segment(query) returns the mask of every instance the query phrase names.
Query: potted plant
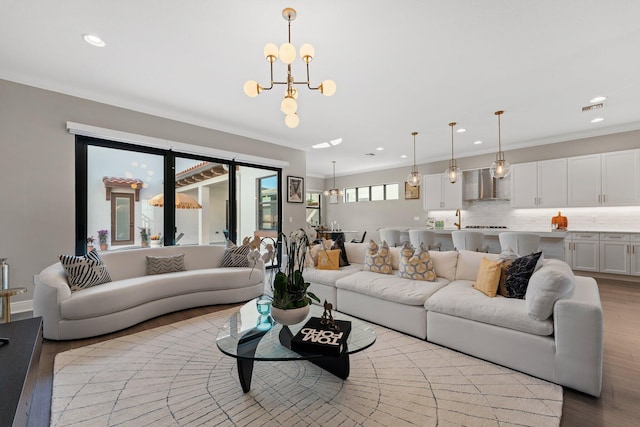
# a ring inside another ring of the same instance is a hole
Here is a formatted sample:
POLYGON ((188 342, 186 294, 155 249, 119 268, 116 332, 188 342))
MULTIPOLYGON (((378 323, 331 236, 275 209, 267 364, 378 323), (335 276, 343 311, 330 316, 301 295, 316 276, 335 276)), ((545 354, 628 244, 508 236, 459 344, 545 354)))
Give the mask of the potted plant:
POLYGON ((108 246, 107 245, 107 238, 108 230, 98 230, 97 232, 100 245, 100 249, 103 251, 107 250, 108 246))
POLYGON ((153 247, 160 247, 161 245, 161 234, 159 233, 157 234, 155 234, 150 237, 150 246, 153 247))
POLYGON ((149 241, 150 229, 142 227, 138 227, 140 231, 141 242, 141 246, 144 247, 148 247, 149 245, 149 241))
MULTIPOLYGON (((309 239, 304 229, 300 229, 291 233, 288 238, 282 232, 278 236, 283 247, 283 253, 286 257, 286 266, 279 265, 271 271, 276 271, 272 284, 272 307, 271 312, 274 319, 280 324, 289 325, 298 323, 305 319, 309 312, 312 301, 320 302, 319 298, 308 290, 310 283, 304 280, 303 274, 309 239)), ((265 262, 270 259, 273 266, 274 254, 273 250, 278 245, 271 238, 272 243, 267 245, 267 253, 262 257, 265 262), (269 245, 273 248, 270 252, 269 245)), ((249 259, 255 260, 259 255, 258 249, 254 249, 249 255, 249 259)))
POLYGON ((86 240, 87 244, 87 252, 91 252, 92 251, 94 247, 93 245, 94 241, 94 237, 92 236, 88 236, 86 240))

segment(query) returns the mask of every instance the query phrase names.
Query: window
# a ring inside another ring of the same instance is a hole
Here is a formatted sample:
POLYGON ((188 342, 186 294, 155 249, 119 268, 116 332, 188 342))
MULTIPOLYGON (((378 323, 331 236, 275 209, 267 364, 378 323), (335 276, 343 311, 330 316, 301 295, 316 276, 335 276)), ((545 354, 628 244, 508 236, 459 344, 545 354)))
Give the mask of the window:
POLYGON ((345 188, 345 202, 377 201, 392 200, 399 200, 399 184, 394 183, 392 184, 383 184, 364 187, 350 188, 345 188))
POLYGON ((319 226, 321 223, 321 193, 317 192, 306 192, 306 222, 314 226, 319 226))
POLYGON ((277 231, 278 227, 278 184, 277 174, 276 175, 266 177, 257 179, 259 196, 258 197, 258 213, 257 230, 262 231, 277 231))

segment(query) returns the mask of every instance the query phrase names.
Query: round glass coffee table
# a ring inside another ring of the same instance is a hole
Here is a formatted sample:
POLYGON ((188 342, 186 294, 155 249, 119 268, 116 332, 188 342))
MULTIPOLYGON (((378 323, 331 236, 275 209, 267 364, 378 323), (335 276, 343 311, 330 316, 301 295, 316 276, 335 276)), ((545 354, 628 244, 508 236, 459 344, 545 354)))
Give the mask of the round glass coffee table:
POLYGON ((349 355, 363 350, 373 345, 376 339, 376 334, 373 326, 361 320, 339 312, 333 312, 334 320, 351 321, 351 331, 348 337, 345 349, 339 356, 329 356, 311 353, 298 353, 290 349, 291 339, 304 325, 310 317, 321 317, 323 313, 323 308, 313 304, 306 319, 295 325, 284 326, 277 323, 265 322, 265 318, 258 313, 255 299, 245 304, 229 318, 219 333, 216 340, 217 347, 226 355, 236 358, 239 378, 242 388, 245 393, 250 390, 254 361, 280 361, 307 360, 342 379, 346 379, 350 372, 349 355))

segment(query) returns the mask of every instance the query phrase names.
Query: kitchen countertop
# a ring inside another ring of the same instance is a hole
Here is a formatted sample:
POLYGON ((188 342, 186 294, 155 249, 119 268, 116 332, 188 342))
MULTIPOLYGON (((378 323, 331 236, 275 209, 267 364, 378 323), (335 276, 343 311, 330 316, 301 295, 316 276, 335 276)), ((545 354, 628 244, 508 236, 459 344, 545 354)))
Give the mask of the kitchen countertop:
MULTIPOLYGON (((483 233, 487 236, 497 236, 503 232, 528 232, 538 234, 542 237, 547 238, 553 238, 564 239, 568 233, 564 231, 557 231, 527 230, 505 229, 488 228, 478 229, 472 228, 463 229, 460 231, 478 231, 483 233)), ((433 231, 438 234, 451 234, 452 231, 457 231, 457 228, 447 228, 443 229, 433 229, 433 231)))

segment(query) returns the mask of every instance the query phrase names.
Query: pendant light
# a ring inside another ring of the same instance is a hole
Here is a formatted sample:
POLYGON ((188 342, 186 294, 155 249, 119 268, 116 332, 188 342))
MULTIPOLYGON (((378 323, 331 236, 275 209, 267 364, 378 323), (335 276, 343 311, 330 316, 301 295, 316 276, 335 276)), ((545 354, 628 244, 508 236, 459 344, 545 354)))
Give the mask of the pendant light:
POLYGON ((342 194, 342 190, 341 190, 336 187, 335 178, 335 166, 336 160, 332 161, 333 165, 333 188, 328 190, 325 190, 324 193, 325 196, 341 196, 342 194))
POLYGON ((416 143, 415 138, 418 133, 414 131, 410 134, 413 136, 413 147, 414 151, 413 160, 413 166, 411 171, 407 177, 406 182, 409 186, 416 187, 421 185, 422 178, 416 166, 416 143))
POLYGON ((509 175, 511 171, 509 162, 505 161, 504 154, 501 148, 501 129, 500 116, 505 112, 501 110, 494 113, 498 118, 498 134, 499 150, 496 154, 496 159, 491 166, 490 173, 493 178, 503 179, 509 175))
POLYGON ((454 127, 456 124, 456 122, 452 122, 448 124, 451 128, 451 159, 449 162, 449 166, 445 173, 449 180, 452 184, 456 182, 460 174, 460 170, 457 166, 456 161, 454 157, 454 127))

